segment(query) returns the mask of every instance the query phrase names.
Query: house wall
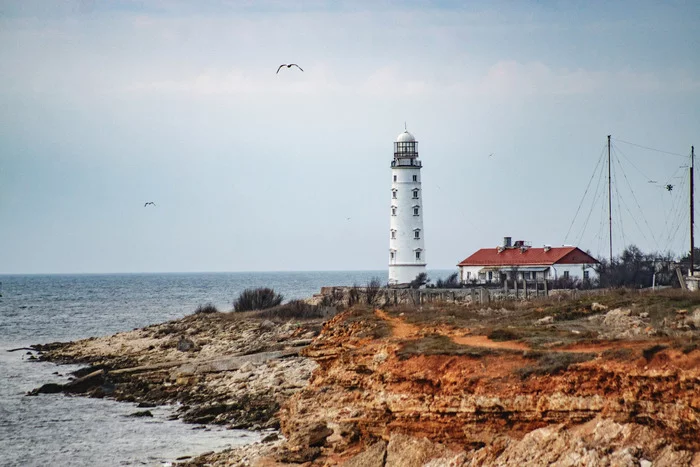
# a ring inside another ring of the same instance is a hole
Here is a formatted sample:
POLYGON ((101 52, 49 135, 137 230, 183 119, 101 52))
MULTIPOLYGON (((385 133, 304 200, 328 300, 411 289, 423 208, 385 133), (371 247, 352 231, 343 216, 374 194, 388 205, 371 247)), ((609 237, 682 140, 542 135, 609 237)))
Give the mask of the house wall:
POLYGON ((598 274, 591 264, 587 263, 585 264, 568 264, 564 265, 556 264, 550 267, 553 271, 551 278, 556 279, 563 277, 568 272, 569 277, 584 280, 584 271, 587 271, 589 280, 594 280, 598 279, 598 274))
MULTIPOLYGON (((584 271, 588 271, 589 280, 594 280, 598 278, 597 273, 590 263, 585 264, 577 264, 555 265, 549 266, 549 269, 544 272, 537 272, 537 280, 549 279, 554 280, 564 276, 567 271, 570 278, 584 279, 584 271)), ((472 279, 476 278, 478 283, 489 283, 488 276, 480 278, 479 273, 485 266, 462 266, 460 269, 460 278, 462 282, 466 284, 471 283, 472 279)), ((497 271, 493 271, 492 278, 492 282, 500 282, 500 273, 497 271)), ((509 278, 512 278, 510 274, 512 266, 504 266, 503 272, 509 273, 509 278)), ((518 279, 522 278, 519 273, 518 279)))

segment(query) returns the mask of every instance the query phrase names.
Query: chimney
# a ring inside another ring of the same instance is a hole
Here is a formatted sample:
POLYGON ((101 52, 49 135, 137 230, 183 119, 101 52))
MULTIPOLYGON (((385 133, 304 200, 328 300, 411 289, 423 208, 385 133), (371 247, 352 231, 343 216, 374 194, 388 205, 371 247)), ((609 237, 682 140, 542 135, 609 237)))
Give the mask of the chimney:
POLYGON ((550 251, 552 247, 550 246, 552 245, 544 245, 544 251, 545 253, 550 251))
POLYGON ((512 238, 510 237, 504 237, 503 242, 503 247, 506 248, 510 248, 511 246, 511 242, 512 238))

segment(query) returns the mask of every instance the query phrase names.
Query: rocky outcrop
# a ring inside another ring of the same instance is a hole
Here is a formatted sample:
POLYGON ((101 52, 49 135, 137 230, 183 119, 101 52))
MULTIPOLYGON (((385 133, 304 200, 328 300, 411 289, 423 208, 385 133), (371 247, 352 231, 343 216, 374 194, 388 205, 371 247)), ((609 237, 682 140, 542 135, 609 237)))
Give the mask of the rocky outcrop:
POLYGON ((280 406, 292 394, 305 386, 316 366, 313 360, 299 355, 299 350, 319 333, 321 320, 275 321, 257 318, 249 313, 212 313, 188 316, 183 319, 110 336, 60 344, 56 343, 36 347, 42 359, 62 363, 90 363, 86 369, 81 369, 74 380, 62 385, 46 384, 32 393, 59 392, 83 394, 95 397, 112 397, 118 400, 155 404, 180 403, 179 415, 185 422, 221 424, 234 428, 275 428, 279 426, 277 415, 280 406))
MULTIPOLYGON (((294 395, 282 409, 282 430, 287 434, 302 432, 308 424, 323 424, 333 431, 315 459, 315 465, 332 465, 343 458, 352 464, 363 449, 373 447, 368 462, 377 462, 382 455, 378 443, 387 442, 384 465, 638 465, 642 459, 658 465, 692 465, 700 447, 700 350, 686 344, 688 339, 652 338, 653 333, 629 333, 644 340, 608 341, 590 337, 573 345, 562 342, 521 351, 521 343, 499 342, 476 336, 471 340, 462 329, 446 326, 400 324, 402 316, 357 309, 334 318, 304 354, 320 364, 309 385, 294 395), (347 433, 355 433, 355 441, 349 441, 347 433), (465 345, 460 342, 474 342, 480 345, 465 345)), ((622 321, 634 326, 639 317, 624 310, 601 315, 601 336, 622 321)), ((559 337, 559 329, 532 328, 534 333, 549 332, 559 337)), ((590 327, 590 316, 581 316, 581 322, 590 327)))

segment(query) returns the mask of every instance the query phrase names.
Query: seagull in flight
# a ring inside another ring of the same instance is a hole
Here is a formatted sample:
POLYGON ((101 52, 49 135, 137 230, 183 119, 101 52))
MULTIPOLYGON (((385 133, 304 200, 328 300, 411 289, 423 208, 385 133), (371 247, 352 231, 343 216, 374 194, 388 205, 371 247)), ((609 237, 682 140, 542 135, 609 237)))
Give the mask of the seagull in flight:
POLYGON ((490 153, 488 157, 490 158, 491 157, 495 154, 494 153, 490 153))
POLYGON ((144 205, 144 207, 148 207, 146 206, 151 205, 155 207, 157 205, 153 202, 146 202, 144 205))
POLYGON ((303 73, 304 70, 296 64, 292 63, 293 64, 283 64, 278 67, 276 74, 278 74, 281 68, 286 66, 288 68, 292 68, 290 67, 295 66, 300 69, 303 73))
POLYGON ((674 186, 671 184, 667 184, 665 187, 669 192, 673 190, 674 186))

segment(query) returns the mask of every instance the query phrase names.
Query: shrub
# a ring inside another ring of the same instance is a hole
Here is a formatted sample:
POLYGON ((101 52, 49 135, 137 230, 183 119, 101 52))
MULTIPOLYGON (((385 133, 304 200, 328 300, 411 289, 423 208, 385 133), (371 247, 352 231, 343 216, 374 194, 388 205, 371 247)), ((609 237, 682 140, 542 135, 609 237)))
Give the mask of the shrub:
POLYGON ((511 341, 520 339, 521 336, 514 332, 510 330, 498 328, 491 331, 487 336, 490 340, 495 341, 511 341))
POLYGON ((567 370, 571 365, 588 361, 594 359, 596 355, 593 353, 577 353, 555 352, 548 353, 534 352, 530 352, 523 355, 527 358, 537 358, 537 364, 533 366, 528 366, 518 369, 517 372, 523 380, 532 375, 538 375, 542 376, 559 374, 567 370))
POLYGON ((360 303, 360 290, 359 286, 355 283, 349 290, 348 295, 348 306, 352 306, 360 303))
POLYGON ((381 288, 381 282, 378 277, 374 277, 366 284, 366 296, 367 304, 371 306, 376 304, 379 297, 379 293, 381 288))
POLYGON ((208 303, 204 305, 200 304, 195 310, 195 314, 201 314, 218 313, 219 311, 212 303, 208 303))
POLYGON ((438 288, 460 288, 462 285, 459 280, 459 275, 456 271, 445 279, 437 279, 435 286, 438 288))
POLYGON ((411 281, 410 286, 411 288, 416 289, 417 289, 424 285, 428 284, 430 281, 426 272, 421 272, 411 281))
POLYGON ((271 308, 280 305, 283 300, 283 296, 276 293, 272 288, 260 287, 262 288, 249 289, 245 289, 233 303, 234 311, 238 312, 254 310, 259 310, 271 308))
POLYGON ((293 319, 312 319, 324 317, 330 310, 326 307, 309 304, 302 300, 292 300, 290 302, 260 311, 255 315, 260 318, 288 320, 293 319))
POLYGON ((655 354, 667 348, 669 346, 661 344, 657 344, 657 345, 652 346, 643 350, 642 353, 643 357, 648 361, 652 359, 655 354))

